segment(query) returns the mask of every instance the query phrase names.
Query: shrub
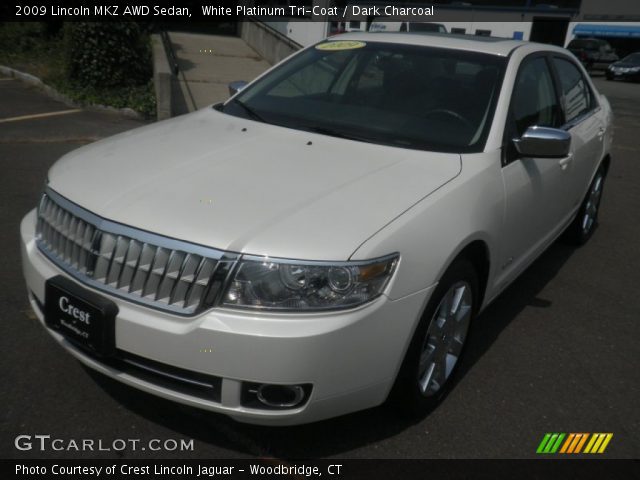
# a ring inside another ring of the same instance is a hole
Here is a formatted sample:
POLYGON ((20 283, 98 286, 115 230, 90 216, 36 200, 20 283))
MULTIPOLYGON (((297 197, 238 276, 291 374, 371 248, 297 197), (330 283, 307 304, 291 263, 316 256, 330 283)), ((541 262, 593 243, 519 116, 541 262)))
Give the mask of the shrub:
POLYGON ((44 36, 44 24, 39 22, 7 22, 0 25, 0 50, 5 53, 18 53, 27 52, 37 47, 44 36))
POLYGON ((65 69, 69 80, 82 86, 99 88, 136 86, 147 84, 152 75, 151 51, 148 36, 142 32, 139 26, 133 22, 67 22, 64 28, 65 52, 65 69))

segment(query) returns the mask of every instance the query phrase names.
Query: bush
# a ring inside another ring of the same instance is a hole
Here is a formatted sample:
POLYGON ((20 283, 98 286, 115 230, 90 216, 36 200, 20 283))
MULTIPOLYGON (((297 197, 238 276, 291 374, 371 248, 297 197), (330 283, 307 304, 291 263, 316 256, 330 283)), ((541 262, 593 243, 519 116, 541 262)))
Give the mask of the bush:
POLYGON ((152 75, 151 51, 148 36, 141 31, 139 26, 133 22, 67 22, 64 28, 65 54, 65 69, 69 80, 83 87, 127 87, 144 85, 148 83, 152 75))
POLYGON ((19 53, 28 52, 38 46, 44 36, 45 29, 43 23, 37 22, 6 22, 1 25, 0 32, 0 51, 6 54, 11 53, 15 54, 19 53))

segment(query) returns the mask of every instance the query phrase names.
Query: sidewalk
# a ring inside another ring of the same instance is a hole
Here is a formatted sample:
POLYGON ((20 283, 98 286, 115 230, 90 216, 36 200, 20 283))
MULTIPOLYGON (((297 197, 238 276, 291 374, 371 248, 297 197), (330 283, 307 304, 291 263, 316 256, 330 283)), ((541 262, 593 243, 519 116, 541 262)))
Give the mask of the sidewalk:
POLYGON ((168 33, 180 67, 177 80, 174 84, 174 98, 179 99, 174 106, 174 115, 190 112, 214 103, 226 100, 229 96, 228 87, 229 83, 236 80, 244 80, 249 81, 268 69, 271 65, 265 61, 241 39, 236 37, 175 32, 168 33))

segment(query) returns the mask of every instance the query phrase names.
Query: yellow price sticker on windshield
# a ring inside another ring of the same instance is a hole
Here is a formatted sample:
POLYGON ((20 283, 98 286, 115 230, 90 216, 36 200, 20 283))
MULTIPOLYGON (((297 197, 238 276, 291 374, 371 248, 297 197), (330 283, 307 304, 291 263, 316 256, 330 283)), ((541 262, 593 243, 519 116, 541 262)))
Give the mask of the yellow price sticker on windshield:
POLYGON ((367 45, 365 42, 357 41, 350 41, 344 40, 342 41, 332 41, 316 45, 316 49, 320 50, 329 51, 336 51, 354 49, 361 48, 367 45))

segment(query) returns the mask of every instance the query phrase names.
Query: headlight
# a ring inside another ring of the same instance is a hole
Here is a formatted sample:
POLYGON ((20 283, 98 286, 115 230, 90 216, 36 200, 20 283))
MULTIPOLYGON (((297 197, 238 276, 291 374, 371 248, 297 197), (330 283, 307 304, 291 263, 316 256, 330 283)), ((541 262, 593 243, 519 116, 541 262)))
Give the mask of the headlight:
POLYGON ((243 257, 223 297, 222 304, 227 307, 248 308, 287 311, 305 311, 349 308, 369 302, 381 294, 392 276, 399 256, 395 254, 386 257, 370 261, 338 262, 308 262, 260 257, 243 257))

